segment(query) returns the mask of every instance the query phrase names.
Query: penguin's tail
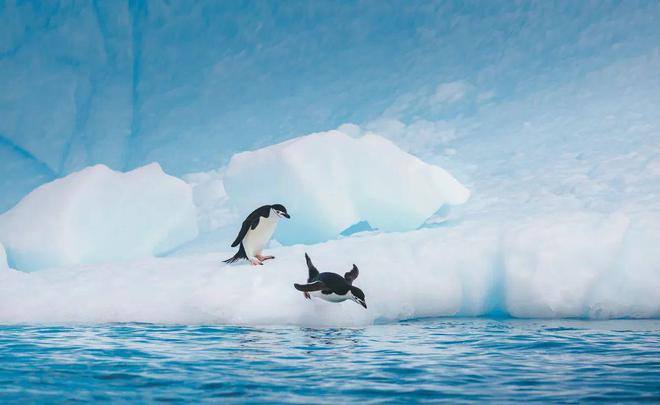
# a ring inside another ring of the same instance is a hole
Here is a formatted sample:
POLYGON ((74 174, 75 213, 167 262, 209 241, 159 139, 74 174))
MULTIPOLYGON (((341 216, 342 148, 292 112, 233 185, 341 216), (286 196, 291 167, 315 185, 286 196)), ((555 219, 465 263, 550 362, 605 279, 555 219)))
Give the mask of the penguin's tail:
POLYGON ((240 246, 238 252, 232 257, 222 261, 225 263, 230 264, 235 262, 241 259, 247 259, 247 254, 246 256, 245 250, 242 243, 240 243, 240 246))

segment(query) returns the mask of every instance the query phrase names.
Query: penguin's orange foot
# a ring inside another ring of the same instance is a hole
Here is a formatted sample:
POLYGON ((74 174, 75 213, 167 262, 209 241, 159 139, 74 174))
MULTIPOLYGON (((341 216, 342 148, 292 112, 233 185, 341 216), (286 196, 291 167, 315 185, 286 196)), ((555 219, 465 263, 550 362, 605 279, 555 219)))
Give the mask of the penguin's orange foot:
POLYGON ((308 292, 304 292, 304 295, 306 299, 311 299, 311 297, 309 293, 308 292))

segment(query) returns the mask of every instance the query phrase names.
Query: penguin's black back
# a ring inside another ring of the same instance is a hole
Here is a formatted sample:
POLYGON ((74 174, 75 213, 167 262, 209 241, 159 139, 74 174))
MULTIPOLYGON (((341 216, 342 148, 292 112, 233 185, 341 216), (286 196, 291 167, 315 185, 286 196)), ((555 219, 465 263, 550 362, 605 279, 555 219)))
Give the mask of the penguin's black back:
POLYGON ((231 245, 231 247, 235 247, 239 245, 245 237, 249 229, 255 230, 258 225, 261 217, 268 218, 270 214, 271 206, 269 205, 265 205, 256 209, 251 213, 247 217, 242 224, 242 226, 235 240, 231 245))
POLYGON ((328 290, 323 289, 322 293, 327 294, 334 293, 340 295, 346 295, 350 288, 350 285, 345 278, 335 273, 327 272, 323 272, 318 275, 313 281, 320 281, 324 283, 328 290))

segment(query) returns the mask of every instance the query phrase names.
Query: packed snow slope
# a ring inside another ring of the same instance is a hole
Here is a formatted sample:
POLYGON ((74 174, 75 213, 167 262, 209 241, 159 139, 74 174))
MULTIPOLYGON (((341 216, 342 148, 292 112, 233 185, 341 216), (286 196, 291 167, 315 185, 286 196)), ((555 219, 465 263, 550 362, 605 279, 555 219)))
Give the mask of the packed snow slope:
POLYGON ((44 268, 136 258, 164 253, 196 237, 198 231, 191 187, 181 180, 164 173, 159 165, 154 163, 126 173, 116 172, 102 165, 92 166, 41 186, 34 190, 13 208, 0 216, 0 243, 5 245, 11 266, 26 272, 44 268))
POLYGON ((660 234, 658 217, 570 213, 525 221, 510 227, 470 222, 452 227, 348 238, 310 246, 282 247, 270 250, 277 258, 257 267, 248 264, 226 265, 221 262, 230 252, 171 258, 162 258, 112 264, 73 267, 26 273, 11 270, 0 272, 0 323, 30 322, 128 322, 323 325, 362 325, 422 317, 447 316, 508 315, 518 317, 637 318, 660 316, 660 290, 659 256, 655 254, 660 234), (319 269, 344 274, 354 263, 361 269, 355 285, 364 290, 368 306, 366 310, 350 301, 339 304, 307 300, 293 286, 293 282, 305 282, 307 275, 303 252, 308 252, 319 269))
POLYGON ((456 205, 465 203, 469 196, 469 191, 441 167, 430 165, 403 151, 389 140, 371 133, 354 139, 343 132, 336 130, 301 137, 262 149, 232 156, 224 176, 224 187, 231 203, 236 211, 269 203, 282 203, 295 216, 294 220, 278 229, 276 239, 283 244, 302 243, 316 243, 337 237, 342 231, 359 222, 366 221, 374 228, 385 231, 407 231, 416 229, 445 204, 456 205))

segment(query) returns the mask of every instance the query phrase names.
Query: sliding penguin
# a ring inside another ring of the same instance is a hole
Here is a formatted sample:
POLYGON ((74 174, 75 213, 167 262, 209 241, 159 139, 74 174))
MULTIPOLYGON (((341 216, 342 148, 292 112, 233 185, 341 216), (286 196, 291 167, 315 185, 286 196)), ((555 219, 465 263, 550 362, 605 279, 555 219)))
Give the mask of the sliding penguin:
POLYGON ((244 259, 248 260, 254 265, 263 265, 264 260, 274 259, 274 256, 262 256, 263 249, 271 239, 280 218, 291 218, 285 207, 279 204, 261 206, 249 214, 243 223, 238 235, 230 247, 235 247, 240 245, 238 252, 232 257, 224 261, 226 263, 232 263, 240 259, 244 259))
POLYGON ((326 272, 320 273, 313 264, 309 256, 305 253, 306 261, 309 273, 307 284, 293 284, 297 290, 302 291, 307 299, 311 299, 310 294, 314 296, 330 302, 342 302, 346 300, 351 300, 361 305, 366 309, 367 308, 365 296, 362 290, 352 285, 352 282, 359 276, 359 270, 354 264, 352 270, 348 272, 342 277, 335 273, 326 272))

